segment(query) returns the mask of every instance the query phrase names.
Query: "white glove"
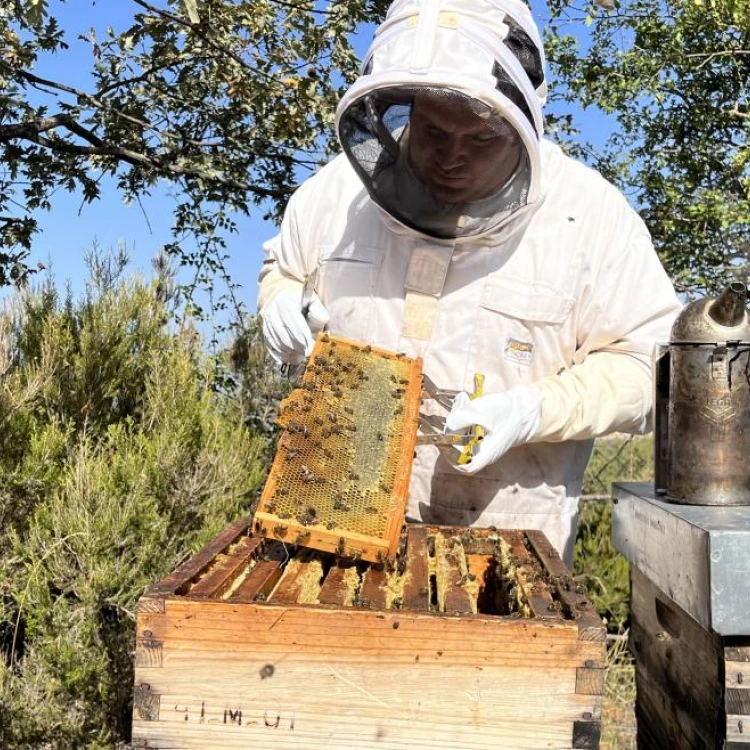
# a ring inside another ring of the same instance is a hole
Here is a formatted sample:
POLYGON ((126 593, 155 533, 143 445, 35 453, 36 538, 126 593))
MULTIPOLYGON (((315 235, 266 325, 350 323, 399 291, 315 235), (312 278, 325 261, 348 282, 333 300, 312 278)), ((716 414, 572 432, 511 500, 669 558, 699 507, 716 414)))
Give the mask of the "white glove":
POLYGON ((284 291, 274 296, 261 313, 264 336, 267 348, 272 358, 279 364, 298 364, 312 353, 314 342, 313 331, 320 331, 330 322, 330 315, 317 294, 313 294, 307 313, 303 316, 301 294, 293 291, 284 291))
POLYGON ((505 392, 470 399, 467 393, 459 393, 446 420, 446 431, 454 432, 479 424, 487 431, 470 463, 456 466, 456 470, 469 474, 474 474, 497 460, 510 449, 532 440, 540 422, 542 405, 541 399, 529 389, 523 386, 518 386, 505 392))

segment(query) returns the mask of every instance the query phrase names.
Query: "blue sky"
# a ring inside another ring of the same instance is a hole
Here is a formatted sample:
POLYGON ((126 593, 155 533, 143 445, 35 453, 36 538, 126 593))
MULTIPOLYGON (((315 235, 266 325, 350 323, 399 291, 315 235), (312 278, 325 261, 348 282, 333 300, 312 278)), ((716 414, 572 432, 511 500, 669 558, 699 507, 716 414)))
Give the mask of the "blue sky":
MULTIPOLYGON (((81 292, 86 274, 84 251, 96 241, 103 249, 124 244, 132 259, 132 268, 150 275, 150 261, 171 238, 172 203, 166 186, 142 200, 142 204, 125 205, 113 185, 103 183, 102 199, 82 206, 81 196, 60 190, 54 197, 52 212, 38 214, 41 231, 35 239, 30 261, 52 266, 58 281, 70 280, 74 293, 81 292)), ((102 29, 109 25, 118 30, 126 28, 136 7, 127 0, 95 3, 91 0, 49 1, 50 9, 65 30, 70 49, 66 53, 45 61, 36 69, 38 75, 51 77, 88 90, 91 56, 89 44, 76 38, 91 27, 102 29)), ((255 209, 250 218, 238 217, 239 233, 228 238, 228 272, 240 287, 240 297, 250 310, 255 310, 256 278, 262 262, 262 242, 275 233, 277 227, 262 218, 263 209, 255 209)), ((608 127, 607 121, 594 113, 585 113, 577 118, 588 140, 599 140, 608 127)), ((355 40, 355 47, 360 55, 367 49, 372 35, 372 27, 365 27, 355 40)), ((541 27, 546 17, 546 6, 537 2, 534 6, 535 16, 541 27)))

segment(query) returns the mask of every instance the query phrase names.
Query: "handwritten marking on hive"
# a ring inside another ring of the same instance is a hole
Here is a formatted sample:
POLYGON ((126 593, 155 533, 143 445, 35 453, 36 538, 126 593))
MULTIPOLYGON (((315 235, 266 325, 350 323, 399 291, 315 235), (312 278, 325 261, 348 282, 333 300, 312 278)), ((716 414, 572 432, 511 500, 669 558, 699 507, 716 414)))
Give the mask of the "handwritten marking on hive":
POLYGON ((205 701, 201 701, 200 708, 177 703, 174 707, 174 711, 182 715, 182 721, 202 724, 235 726, 253 728, 257 727, 278 730, 295 730, 296 717, 293 712, 289 713, 272 710, 265 710, 262 714, 258 711, 248 711, 243 709, 238 705, 226 705, 222 708, 207 705, 205 701))

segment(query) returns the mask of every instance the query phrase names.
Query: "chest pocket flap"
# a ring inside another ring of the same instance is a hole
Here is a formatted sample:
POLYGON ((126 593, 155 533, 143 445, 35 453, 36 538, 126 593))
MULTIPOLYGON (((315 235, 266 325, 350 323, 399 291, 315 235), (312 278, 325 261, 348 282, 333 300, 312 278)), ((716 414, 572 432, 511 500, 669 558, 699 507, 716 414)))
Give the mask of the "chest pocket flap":
POLYGON ((377 325, 374 294, 378 281, 379 270, 383 259, 383 252, 382 248, 363 246, 356 243, 341 244, 320 251, 320 272, 317 285, 317 290, 331 317, 329 329, 332 334, 368 343, 377 335, 377 325))
POLYGON ((383 253, 383 248, 364 246, 352 243, 353 244, 341 245, 322 249, 320 253, 320 260, 321 266, 330 263, 341 262, 364 263, 375 267, 379 267, 382 261, 383 253))
POLYGON ((575 302, 574 298, 551 286, 518 278, 504 278, 500 280, 488 279, 483 289, 480 304, 484 308, 527 322, 549 324, 561 324, 570 316, 575 302))

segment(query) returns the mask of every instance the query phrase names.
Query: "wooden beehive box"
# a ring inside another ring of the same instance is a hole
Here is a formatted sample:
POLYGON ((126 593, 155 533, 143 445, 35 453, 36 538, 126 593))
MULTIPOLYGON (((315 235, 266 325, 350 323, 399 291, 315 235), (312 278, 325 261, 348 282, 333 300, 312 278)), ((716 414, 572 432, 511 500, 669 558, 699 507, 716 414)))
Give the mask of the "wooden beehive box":
POLYGON ((631 563, 631 646, 635 659, 637 696, 638 746, 640 750, 750 750, 750 549, 750 507, 677 505, 656 494, 652 484, 624 483, 614 485, 613 534, 615 544, 631 563))
POLYGON ((631 647, 635 656, 637 696, 638 747, 643 750, 750 750, 750 637, 724 638, 700 625, 634 566, 631 570, 632 611, 631 647))
POLYGON ((228 528, 207 547, 144 594, 138 606, 133 735, 135 747, 161 750, 223 748, 282 750, 321 748, 344 750, 434 748, 449 750, 572 748, 598 748, 605 663, 605 629, 592 607, 541 532, 454 529, 409 525, 402 532, 399 554, 390 568, 358 562, 252 535, 251 520, 245 519, 228 528))

